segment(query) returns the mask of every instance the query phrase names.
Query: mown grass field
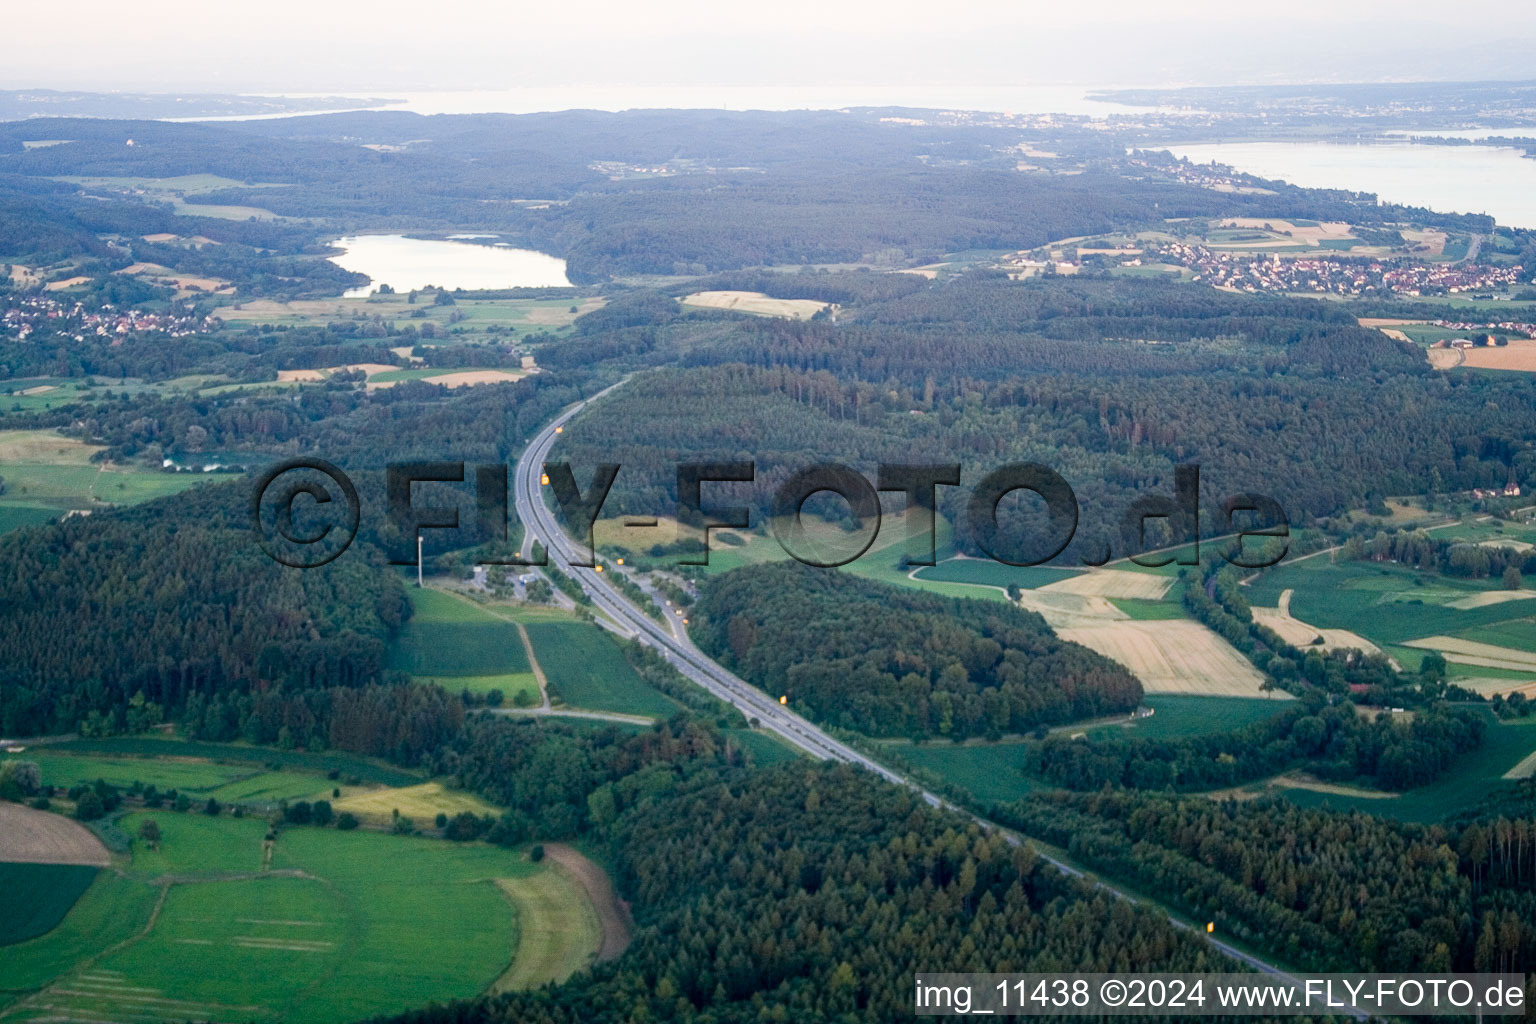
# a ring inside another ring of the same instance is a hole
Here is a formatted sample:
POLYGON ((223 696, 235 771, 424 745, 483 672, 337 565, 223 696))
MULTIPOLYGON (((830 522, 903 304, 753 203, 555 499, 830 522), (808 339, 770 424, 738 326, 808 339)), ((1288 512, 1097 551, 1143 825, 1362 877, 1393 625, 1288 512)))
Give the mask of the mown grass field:
POLYGON ((88 783, 101 779, 120 787, 126 787, 137 781, 155 785, 163 790, 174 788, 191 792, 210 792, 252 774, 252 767, 117 756, 95 756, 57 752, 50 747, 34 747, 17 754, 0 754, 0 761, 11 759, 37 762, 46 784, 68 788, 77 783, 88 783))
POLYGON ((450 678, 516 675, 532 673, 525 650, 515 625, 466 599, 429 589, 413 589, 409 591, 415 613, 390 646, 389 666, 415 676, 430 678, 451 690, 450 678))
POLYGON ((498 982, 516 961, 536 965, 517 979, 519 985, 537 986, 586 965, 597 950, 593 909, 580 888, 548 864, 531 864, 522 852, 371 832, 296 828, 283 830, 271 854, 270 871, 262 872, 263 821, 139 812, 124 818, 123 829, 134 835, 142 818, 153 818, 162 829, 161 849, 153 853, 137 842, 125 875, 92 886, 61 926, 43 937, 9 947, 0 963, 1 1020, 72 1019, 139 1024, 192 1019, 323 1024, 393 1013, 431 1001, 473 997, 498 982), (544 909, 523 948, 519 940, 521 908, 537 903, 544 909))
POLYGON ((1487 542, 1491 547, 1501 542, 1519 543, 1536 545, 1536 523, 1517 523, 1491 519, 1466 519, 1454 525, 1435 530, 1436 539, 1472 542, 1487 542))
POLYGON ((90 886, 101 869, 93 866, 28 863, 0 863, 0 947, 9 946, 47 933, 57 926, 90 886))
POLYGON ((41 377, 5 381, 0 383, 0 408, 12 412, 37 412, 68 404, 84 396, 91 390, 79 381, 66 378, 41 377))
POLYGON ((646 683, 635 673, 615 641, 605 632, 592 624, 576 621, 529 622, 526 627, 535 654, 546 676, 552 701, 557 698, 570 707, 651 716, 668 717, 679 709, 679 705, 646 683))
POLYGON ((523 693, 528 706, 537 705, 540 701, 539 687, 535 675, 530 672, 480 676, 418 676, 416 681, 440 686, 453 695, 466 691, 479 697, 498 690, 503 693, 503 706, 514 706, 516 694, 523 693))
POLYGON ((515 956, 510 966, 493 985, 493 991, 529 989, 551 982, 560 982, 591 963, 602 943, 601 925, 595 910, 575 881, 557 868, 550 867, 531 879, 497 879, 497 884, 516 910, 520 935, 515 956))

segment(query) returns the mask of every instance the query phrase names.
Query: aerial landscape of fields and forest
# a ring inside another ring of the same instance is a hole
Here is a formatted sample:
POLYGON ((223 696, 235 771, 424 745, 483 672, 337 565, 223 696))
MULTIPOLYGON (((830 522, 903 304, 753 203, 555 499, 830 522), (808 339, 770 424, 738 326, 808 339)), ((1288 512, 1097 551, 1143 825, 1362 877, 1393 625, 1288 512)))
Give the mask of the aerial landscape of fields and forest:
POLYGON ((1310 2, 1283 17, 1112 0, 1113 31, 1078 11, 1022 12, 983 0, 864 34, 876 12, 856 3, 804 10, 803 32, 668 0, 663 26, 628 9, 507 13, 464 0, 413 36, 345 0, 302 10, 283 1, 220 59, 234 16, 86 3, 71 45, 18 11, 15 64, 0 74, 0 1024, 241 1024, 891 1021, 936 1012, 1327 1020, 1536 1015, 1536 82, 1528 78, 1536 19, 1507 0, 1453 12, 1414 2, 1343 16, 1310 2), (1296 993, 1321 976, 1499 977, 1500 1005, 1278 1004, 1073 1003, 973 1004, 960 976, 1026 978, 1244 978, 1296 993), (547 39, 509 79, 490 44, 515 29, 547 39), (1308 49, 1325 24, 1355 56, 1346 68, 1308 49))

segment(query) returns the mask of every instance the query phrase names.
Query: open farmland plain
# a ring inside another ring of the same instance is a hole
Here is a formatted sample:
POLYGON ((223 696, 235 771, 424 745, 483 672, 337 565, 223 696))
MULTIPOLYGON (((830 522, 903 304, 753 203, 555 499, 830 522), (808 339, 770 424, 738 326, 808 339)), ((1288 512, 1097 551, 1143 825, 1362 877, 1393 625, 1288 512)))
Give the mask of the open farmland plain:
POLYGON ((509 850, 369 832, 304 828, 283 830, 269 851, 264 850, 265 823, 250 819, 136 811, 121 824, 132 835, 146 817, 160 826, 162 838, 157 851, 139 843, 94 902, 91 891, 58 929, 7 949, 0 975, 0 1020, 142 1022, 203 1019, 238 1022, 333 1022, 392 1012, 433 999, 466 998, 492 987, 519 960, 533 965, 516 979, 524 988, 564 977, 595 959, 603 940, 598 911, 571 872, 509 850), (76 913, 95 921, 104 909, 123 913, 123 922, 93 943, 72 924, 76 913), (536 904, 544 908, 523 949, 520 908, 536 904))
MULTIPOLYGON (((1283 606, 1286 617, 1299 621, 1289 631, 1303 649, 1320 635, 1328 646, 1378 649, 1410 671, 1416 671, 1425 651, 1438 651, 1448 660, 1450 681, 1486 696, 1519 692, 1536 696, 1536 590, 1503 590, 1495 580, 1468 580, 1422 572, 1396 564, 1355 561, 1337 562, 1321 555, 1267 570, 1252 581, 1248 597, 1261 621, 1274 627, 1283 606), (1308 630, 1307 643, 1299 643, 1308 630)), ((1475 541, 1492 530, 1471 527, 1467 539, 1475 541)), ((1459 526, 1445 530, 1452 537, 1459 526)))
POLYGON ((480 696, 499 689, 507 703, 513 703, 520 692, 527 707, 542 703, 542 696, 517 624, 466 597, 437 590, 412 588, 409 592, 415 614, 395 640, 390 651, 391 666, 454 693, 466 690, 480 696))
POLYGON ((73 510, 90 511, 123 504, 131 504, 182 491, 202 481, 199 474, 181 474, 93 461, 102 448, 47 430, 0 430, 0 475, 6 483, 0 498, 0 532, 14 525, 30 525, 73 510))

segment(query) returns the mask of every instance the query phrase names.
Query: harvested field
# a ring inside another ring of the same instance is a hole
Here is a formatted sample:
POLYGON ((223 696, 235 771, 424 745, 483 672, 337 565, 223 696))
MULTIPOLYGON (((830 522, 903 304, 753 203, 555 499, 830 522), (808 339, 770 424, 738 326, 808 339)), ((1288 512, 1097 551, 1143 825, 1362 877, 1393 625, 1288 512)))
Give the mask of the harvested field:
POLYGON ((1536 673, 1536 653, 1522 650, 1461 639, 1456 637, 1438 635, 1405 642, 1405 646, 1440 651, 1449 662, 1480 667, 1509 669, 1536 673))
MULTIPOLYGON (((1446 607, 1461 610, 1469 610, 1516 600, 1527 600, 1536 597, 1536 590, 1520 589, 1518 590, 1502 590, 1478 592, 1446 603, 1446 607)), ((1481 546, 1513 548, 1518 551, 1530 550, 1533 545, 1518 541, 1482 541, 1481 546)))
POLYGON ((1237 650, 1203 624, 1188 620, 1127 620, 1055 630, 1061 638, 1081 644, 1120 663, 1136 676, 1148 693, 1178 693, 1223 696, 1271 697, 1277 700, 1291 699, 1287 693, 1262 690, 1263 677, 1237 650))
POLYGON ((1051 627, 1059 632, 1063 629, 1099 626, 1113 622, 1130 620, 1130 615, 1101 596, 1046 591, 1042 588, 1023 591, 1019 601, 1020 606, 1041 615, 1051 627))
POLYGON ((572 848, 564 848, 563 860, 556 860, 552 849, 546 848, 547 859, 556 861, 544 870, 529 877, 499 878, 496 883, 517 911, 517 947, 510 967, 491 985, 491 992, 533 989, 552 982, 559 983, 597 959, 605 937, 596 907, 585 890, 580 877, 565 865, 578 860, 600 876, 601 872, 572 848))
POLYGON ((1428 360, 1433 368, 1439 370, 1447 370, 1463 364, 1464 360, 1463 350, 1458 348, 1431 348, 1427 350, 1428 360))
MULTIPOLYGON (((101 449, 76 439, 61 436, 51 429, 0 431, 0 463, 52 465, 57 464, 88 465, 91 455, 101 449)), ((42 393, 34 388, 22 393, 27 394, 42 393)))
POLYGON ((443 374, 422 378, 430 383, 447 387, 473 386, 478 384, 514 382, 523 379, 525 374, 506 370, 488 369, 489 370, 462 371, 443 374))
POLYGON ((1358 634, 1348 630, 1338 629, 1321 629, 1292 617, 1289 608, 1293 590, 1288 588, 1280 596, 1278 606, 1273 608, 1253 606, 1252 610, 1255 621, 1273 630, 1286 642, 1300 648, 1312 647, 1317 637, 1322 636, 1321 648, 1326 651, 1349 648, 1372 654, 1382 653, 1377 646, 1358 634))
POLYGON ((1536 680, 1523 681, 1506 677, 1460 677, 1453 680, 1455 684, 1490 699, 1498 695, 1508 696, 1514 693, 1521 693, 1529 700, 1536 700, 1536 680))
POLYGON ((1446 232, 1436 229, 1413 229, 1403 228, 1398 231, 1416 255, 1430 257, 1437 257, 1442 255, 1448 240, 1446 232))
POLYGON ((1161 600, 1175 581, 1175 577, 1115 569, 1092 569, 1084 573, 1040 588, 1042 592, 1072 594, 1109 598, 1161 600))
POLYGON ((348 811, 363 819, 374 821, 389 821, 395 811, 420 823, 429 822, 439 813, 444 813, 451 817, 463 811, 479 814, 496 814, 497 808, 468 792, 447 790, 440 783, 432 782, 409 787, 373 789, 346 793, 340 800, 333 802, 336 812, 348 811))
POLYGON ((622 954, 629 944, 632 929, 628 906, 616 896, 610 880, 604 871, 574 848, 560 842, 545 845, 546 857, 568 872, 580 885, 592 903, 602 929, 602 940, 597 956, 597 960, 612 960, 622 954))
POLYGON ((278 382, 302 381, 306 382, 323 380, 334 374, 345 371, 362 371, 370 378, 378 374, 399 370, 399 367, 386 364, 360 363, 317 369, 278 370, 278 382))
POLYGON ((1342 240, 1354 238, 1349 225, 1343 222, 1327 222, 1311 226, 1299 226, 1289 221, 1273 219, 1239 217, 1224 219, 1220 227, 1263 230, 1267 229, 1290 235, 1288 241, 1317 245, 1326 240, 1342 240))
POLYGON ((686 306, 729 310, 760 315, 806 320, 828 307, 829 303, 802 299, 776 299, 759 292, 741 291, 704 291, 688 295, 680 301, 686 306))
POLYGON ((1527 779, 1536 774, 1536 752, 1533 752, 1505 773, 1502 777, 1509 780, 1527 779))
POLYGON ((1366 789, 1324 782, 1306 773, 1299 772, 1279 776, 1271 780, 1270 785, 1275 788, 1290 789, 1302 789, 1325 794, 1366 799, 1396 799, 1400 794, 1366 789))
POLYGON ((1461 350, 1463 357, 1463 365, 1474 368, 1529 372, 1536 372, 1536 339, 1522 338, 1510 338, 1506 346, 1473 347, 1461 350))
POLYGON ((77 276, 49 283, 44 286, 46 291, 54 291, 66 289, 74 286, 91 282, 91 278, 86 276, 77 276))
POLYGON ((0 802, 0 862, 14 862, 77 865, 105 867, 110 861, 108 852, 94 834, 74 821, 58 815, 7 802, 0 802))

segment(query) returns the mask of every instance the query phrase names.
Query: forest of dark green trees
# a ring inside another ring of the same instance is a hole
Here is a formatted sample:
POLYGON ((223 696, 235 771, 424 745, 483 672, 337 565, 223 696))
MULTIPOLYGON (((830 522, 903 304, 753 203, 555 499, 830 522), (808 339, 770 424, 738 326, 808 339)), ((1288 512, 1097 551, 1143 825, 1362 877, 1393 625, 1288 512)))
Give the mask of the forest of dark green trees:
POLYGON ((691 614, 691 632, 700 648, 771 695, 784 695, 818 721, 877 736, 968 738, 1023 733, 1037 727, 1131 711, 1143 697, 1140 684, 1121 666, 1088 649, 1057 638, 1038 615, 1016 607, 981 600, 943 598, 790 562, 749 566, 709 580, 691 614))

